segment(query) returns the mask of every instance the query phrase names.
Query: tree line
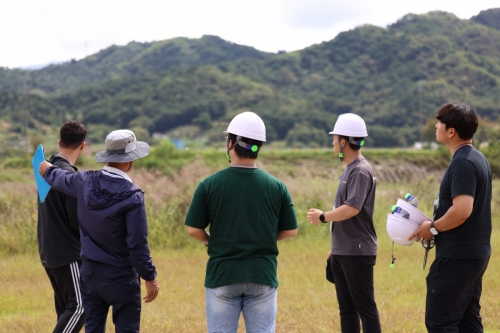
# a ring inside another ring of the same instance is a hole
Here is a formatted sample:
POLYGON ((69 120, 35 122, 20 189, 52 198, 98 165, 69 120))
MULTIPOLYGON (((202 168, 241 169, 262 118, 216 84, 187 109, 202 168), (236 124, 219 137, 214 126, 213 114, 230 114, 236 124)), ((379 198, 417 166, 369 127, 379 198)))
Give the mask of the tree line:
MULTIPOLYGON (((134 128, 149 136, 156 132, 179 135, 211 145, 219 139, 221 130, 235 114, 245 110, 256 111, 265 121, 270 142, 279 141, 290 147, 322 147, 331 144, 328 134, 340 113, 353 112, 363 116, 369 128, 368 147, 408 146, 425 138, 426 124, 433 119, 434 111, 449 100, 458 100, 472 105, 485 122, 495 122, 500 114, 500 9, 490 9, 468 20, 462 20, 450 13, 436 11, 421 15, 408 14, 387 28, 366 25, 342 33, 332 40, 294 52, 265 53, 250 47, 229 43, 215 36, 204 36, 199 39, 176 38, 171 40, 149 43, 132 42, 124 46, 112 46, 84 59, 33 71, 0 68, 0 118, 6 129, 2 135, 4 140, 22 134, 27 121, 21 116, 29 112, 29 129, 35 134, 57 127, 66 119, 78 119, 95 131, 92 138, 100 142, 102 133, 118 128, 134 128)), ((498 131, 490 130, 484 140, 498 139, 498 131)))

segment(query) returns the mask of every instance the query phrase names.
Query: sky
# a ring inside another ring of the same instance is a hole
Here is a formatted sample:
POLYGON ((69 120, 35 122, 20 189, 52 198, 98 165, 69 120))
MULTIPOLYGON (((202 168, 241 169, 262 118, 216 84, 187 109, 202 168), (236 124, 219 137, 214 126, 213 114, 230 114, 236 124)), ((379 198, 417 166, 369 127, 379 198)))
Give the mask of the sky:
POLYGON ((250 1, 230 0, 89 0, 83 1, 61 0, 1 0, 0 5, 0 67, 16 68, 79 59, 112 45, 125 45, 131 41, 150 42, 178 37, 199 38, 204 35, 215 35, 234 43, 250 46, 262 51, 273 52, 299 50, 309 46, 334 39, 337 34, 367 24, 385 27, 394 23, 408 13, 421 14, 436 10, 450 12, 462 19, 469 19, 483 10, 500 7, 500 0, 488 0, 461 1, 453 0, 421 0, 413 1, 391 0, 254 0, 250 1))

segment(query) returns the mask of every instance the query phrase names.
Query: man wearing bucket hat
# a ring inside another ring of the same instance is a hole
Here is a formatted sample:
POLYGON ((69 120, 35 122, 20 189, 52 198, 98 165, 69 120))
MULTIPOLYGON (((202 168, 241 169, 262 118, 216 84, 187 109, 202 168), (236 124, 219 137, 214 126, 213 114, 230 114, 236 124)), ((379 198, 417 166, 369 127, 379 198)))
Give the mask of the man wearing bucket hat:
POLYGON ((365 123, 362 118, 355 114, 347 113, 339 116, 332 132, 334 152, 347 166, 341 177, 335 200, 335 205, 333 210, 325 212, 315 208, 309 210, 307 217, 311 224, 318 224, 331 222, 331 239, 330 262, 340 311, 341 327, 342 332, 360 332, 360 320, 362 324, 363 332, 368 333, 381 332, 379 316, 374 296, 373 272, 377 253, 377 239, 373 222, 373 215, 376 184, 373 169, 366 159, 361 154, 360 148, 364 145, 364 138, 368 136, 365 123))
POLYGON ((449 102, 436 111, 436 141, 445 145, 452 155, 452 159, 443 177, 437 198, 434 203, 433 221, 423 222, 421 226, 410 238, 425 239, 435 239, 436 259, 432 264, 427 279, 427 289, 425 321, 428 332, 465 332, 469 333, 484 332, 480 312, 480 300, 482 289, 482 278, 486 270, 492 250, 490 241, 492 229, 491 207, 492 191, 492 176, 490 166, 484 155, 472 146, 472 138, 478 127, 478 118, 473 108, 462 103, 449 102))
POLYGON ((237 332, 239 315, 243 313, 247 332, 276 332, 277 296, 277 259, 278 251, 277 242, 295 236, 297 232, 297 220, 290 195, 286 187, 282 182, 257 168, 255 161, 266 137, 265 125, 259 116, 252 112, 244 112, 234 117, 227 128, 226 135, 227 157, 231 164, 229 168, 223 170, 203 180, 196 189, 185 223, 189 235, 208 246, 209 259, 207 264, 205 281, 206 293, 206 312, 208 332, 237 332), (210 226, 210 234, 204 229, 210 226))
POLYGON ((137 141, 134 132, 127 130, 119 130, 109 133, 105 140, 106 150, 96 154, 96 162, 107 163, 102 170, 70 173, 53 166, 47 162, 41 162, 40 173, 53 188, 69 195, 77 197, 82 250, 81 255, 83 262, 81 270, 82 296, 86 316, 85 325, 85 332, 104 332, 109 308, 111 305, 116 332, 139 332, 141 307, 140 290, 140 278, 145 280, 147 295, 143 298, 147 304, 157 298, 159 287, 156 278, 157 273, 151 257, 147 241, 147 224, 143 191, 135 185, 127 174, 133 167, 134 161, 149 154, 150 149, 148 143, 137 141))

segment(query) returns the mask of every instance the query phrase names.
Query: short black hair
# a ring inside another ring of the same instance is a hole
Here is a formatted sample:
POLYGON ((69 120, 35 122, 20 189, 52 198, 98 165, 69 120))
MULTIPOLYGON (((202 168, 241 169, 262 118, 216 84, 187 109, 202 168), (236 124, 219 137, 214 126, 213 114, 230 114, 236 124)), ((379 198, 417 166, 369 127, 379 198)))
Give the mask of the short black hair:
POLYGON ((351 149, 355 151, 361 150, 360 149, 362 145, 360 144, 359 143, 364 140, 364 138, 362 137, 352 137, 352 140, 349 140, 349 137, 347 136, 339 135, 339 142, 341 139, 345 139, 347 143, 348 142, 350 149, 351 149), (358 142, 358 144, 351 143, 353 142, 350 141, 354 141, 358 142))
POLYGON ((254 152, 250 150, 248 150, 241 146, 237 144, 235 144, 238 137, 234 134, 228 133, 228 139, 233 143, 235 152, 238 157, 242 158, 246 158, 257 159, 259 150, 262 146, 262 141, 260 141, 244 137, 240 137, 240 141, 250 145, 256 145, 258 149, 258 150, 254 152))
POLYGON ((437 111, 435 116, 441 123, 445 124, 445 129, 454 128, 461 139, 472 139, 478 127, 478 118, 474 109, 468 105, 458 102, 448 102, 437 111))
POLYGON ((61 126, 60 131, 60 139, 62 148, 70 149, 74 150, 78 148, 85 140, 87 132, 86 127, 78 121, 67 121, 61 126))

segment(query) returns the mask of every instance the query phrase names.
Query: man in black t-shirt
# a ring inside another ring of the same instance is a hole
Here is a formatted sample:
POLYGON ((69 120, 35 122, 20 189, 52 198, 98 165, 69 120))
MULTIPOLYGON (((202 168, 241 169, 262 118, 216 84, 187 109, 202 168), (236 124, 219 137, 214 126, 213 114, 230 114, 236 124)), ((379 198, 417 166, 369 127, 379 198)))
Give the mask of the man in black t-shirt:
MULTIPOLYGON (((54 292, 54 299, 57 318, 57 322, 53 332, 79 332, 84 324, 83 305, 80 290, 80 271, 81 263, 80 252, 81 248, 79 226, 77 215, 77 199, 51 188, 43 204, 38 199, 38 222, 37 227, 38 245, 41 262, 44 267, 49 278, 54 292)), ((76 121, 68 121, 60 127, 59 153, 51 157, 49 162, 71 173, 76 173, 77 169, 74 165, 81 155, 85 146, 86 130, 85 126, 76 121)))
POLYGON ((492 178, 490 167, 485 157, 472 146, 472 138, 478 127, 478 119, 474 109, 462 103, 447 103, 437 113, 436 140, 446 145, 452 155, 452 159, 443 177, 437 197, 434 204, 434 214, 433 221, 424 222, 418 230, 409 238, 426 239, 435 239, 436 249, 436 258, 427 277, 427 292, 425 321, 428 332, 484 332, 480 312, 480 299, 482 288, 482 278, 488 264, 491 253, 490 239, 492 230, 491 211, 492 178))

